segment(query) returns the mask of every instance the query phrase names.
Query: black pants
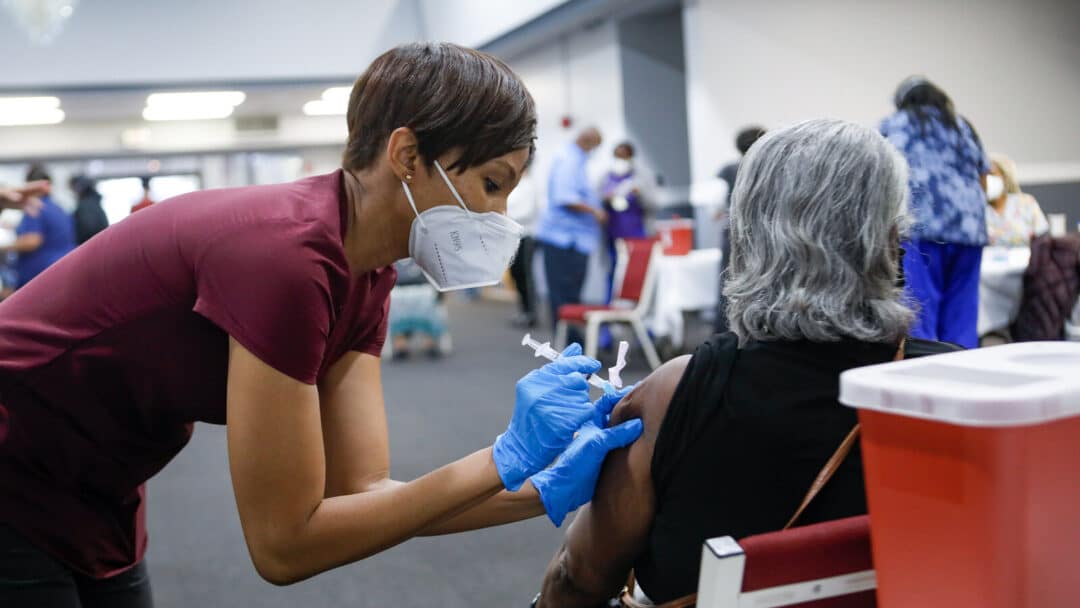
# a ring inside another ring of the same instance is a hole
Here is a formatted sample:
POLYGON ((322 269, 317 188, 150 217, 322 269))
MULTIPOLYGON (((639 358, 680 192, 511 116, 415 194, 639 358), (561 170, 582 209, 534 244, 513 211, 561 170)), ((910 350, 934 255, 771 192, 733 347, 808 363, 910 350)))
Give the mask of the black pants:
MULTIPOLYGON (((580 303, 581 293, 585 281, 589 256, 571 248, 563 248, 544 243, 543 248, 545 276, 548 288, 553 328, 558 324, 558 310, 562 305, 580 303)), ((568 342, 580 342, 579 333, 572 325, 568 334, 568 342)))
POLYGON ((510 268, 510 272, 519 296, 519 305, 522 313, 527 319, 532 320, 536 319, 535 294, 532 272, 533 255, 535 240, 527 236, 521 240, 517 254, 510 268))
POLYGON ((0 525, 0 607, 12 608, 152 608, 153 604, 148 573, 144 562, 118 575, 105 579, 98 580, 73 571, 27 541, 9 527, 0 525))

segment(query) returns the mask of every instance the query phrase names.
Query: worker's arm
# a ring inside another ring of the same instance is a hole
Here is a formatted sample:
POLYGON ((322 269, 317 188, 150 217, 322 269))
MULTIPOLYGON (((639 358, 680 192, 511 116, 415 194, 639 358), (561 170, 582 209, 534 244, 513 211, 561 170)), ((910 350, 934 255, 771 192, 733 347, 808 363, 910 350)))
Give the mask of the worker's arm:
MULTIPOLYGON (((227 400, 227 422, 229 457, 237 506, 247 544, 257 570, 267 580, 276 584, 289 584, 337 566, 365 558, 408 539, 436 521, 498 493, 503 485, 493 460, 491 448, 485 448, 411 482, 378 490, 327 497, 327 471, 318 390, 274 370, 230 337, 227 400)), ((355 482, 335 473, 333 483, 341 487, 355 482)))
MULTIPOLYGON (((381 379, 380 359, 370 354, 349 352, 331 367, 319 387, 320 412, 326 462, 325 498, 394 488, 405 484, 391 479, 388 432, 381 379)), ((459 532, 515 522, 545 514, 537 491, 527 482, 518 492, 503 491, 477 504, 467 505, 465 511, 452 513, 423 529, 419 535, 435 535, 459 532)))
POLYGON ((641 438, 627 449, 612 451, 604 463, 592 502, 582 508, 568 530, 564 543, 548 566, 538 606, 565 608, 603 606, 620 591, 636 558, 643 551, 656 509, 651 470, 651 463, 657 436, 675 390, 689 360, 688 356, 670 361, 654 372, 617 406, 611 417, 612 426, 636 417, 642 418, 644 429, 641 438))
POLYGON ((0 208, 10 208, 23 210, 35 216, 42 204, 39 197, 49 193, 50 185, 48 181, 38 180, 40 181, 29 182, 20 187, 12 188, 0 188, 0 208))
MULTIPOLYGON (((338 462, 328 476, 318 389, 275 370, 230 336, 227 393, 227 418, 230 465, 242 528, 256 568, 266 580, 285 585, 345 563, 356 561, 402 542, 435 523, 462 512, 497 494, 503 487, 516 489, 569 446, 578 427, 595 418, 596 410, 590 403, 585 375, 597 372, 600 363, 581 355, 578 344, 567 348, 559 359, 529 373, 518 382, 514 412, 506 432, 496 439, 495 444, 413 481, 375 488, 367 473, 355 474, 338 462), (368 491, 331 496, 352 484, 365 487, 368 491), (327 480, 331 475, 335 489, 327 492, 327 480)), ((590 489, 596 480, 580 475, 563 479, 557 489, 566 492, 587 483, 590 489)), ((571 460, 585 468, 607 454, 592 452, 571 460)), ((348 414, 330 415, 328 423, 349 422, 348 414)), ((365 469, 368 473, 386 467, 384 459, 365 469)), ((363 368, 364 357, 355 360, 363 368)))
POLYGON ((604 210, 589 204, 587 191, 589 186, 584 168, 573 165, 565 159, 557 160, 552 169, 551 189, 548 195, 553 204, 574 213, 592 215, 597 221, 602 223, 606 221, 607 215, 604 210))
POLYGON ((31 232, 20 234, 12 244, 4 246, 0 246, 0 252, 30 253, 37 250, 43 245, 44 241, 43 235, 38 232, 31 232))
POLYGON ((570 203, 566 204, 563 204, 562 207, 572 212, 576 213, 592 215, 597 222, 602 224, 607 222, 608 217, 607 213, 604 209, 591 206, 585 203, 570 203))

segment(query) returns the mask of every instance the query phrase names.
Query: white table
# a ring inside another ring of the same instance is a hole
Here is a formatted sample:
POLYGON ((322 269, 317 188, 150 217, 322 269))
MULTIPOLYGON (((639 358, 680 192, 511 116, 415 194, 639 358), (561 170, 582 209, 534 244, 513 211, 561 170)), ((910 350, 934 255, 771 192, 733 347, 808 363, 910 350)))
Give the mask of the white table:
POLYGON ((656 262, 657 281, 654 301, 648 324, 655 337, 668 336, 675 347, 682 346, 684 329, 683 316, 684 311, 714 310, 717 306, 721 252, 719 248, 693 250, 686 255, 674 256, 661 256, 656 262))
POLYGON ((983 251, 980 280, 977 331, 980 336, 992 331, 1008 327, 1017 316, 1023 293, 1023 275, 1028 265, 1031 253, 1029 248, 1023 247, 1006 248, 1002 247, 985 247, 983 251))

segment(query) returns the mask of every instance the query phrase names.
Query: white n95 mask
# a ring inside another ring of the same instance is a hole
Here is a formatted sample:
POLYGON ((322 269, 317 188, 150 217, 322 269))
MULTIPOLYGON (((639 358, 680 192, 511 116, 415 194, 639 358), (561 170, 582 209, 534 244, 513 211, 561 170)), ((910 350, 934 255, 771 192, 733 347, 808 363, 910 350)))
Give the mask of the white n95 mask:
POLYGON ((524 231, 522 226, 504 215, 495 212, 475 213, 469 210, 439 163, 435 161, 434 165, 459 205, 438 205, 419 213, 408 184, 403 181, 402 185, 408 201, 416 216, 412 223, 409 244, 409 253, 430 283, 440 292, 493 285, 498 283, 517 251, 524 231))

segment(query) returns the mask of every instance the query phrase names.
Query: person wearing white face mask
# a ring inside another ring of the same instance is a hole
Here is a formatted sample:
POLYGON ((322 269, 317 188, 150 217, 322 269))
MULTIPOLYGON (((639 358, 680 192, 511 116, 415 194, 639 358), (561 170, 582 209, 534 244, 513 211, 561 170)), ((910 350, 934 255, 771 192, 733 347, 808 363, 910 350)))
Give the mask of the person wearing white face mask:
POLYGON ((1036 199, 1022 191, 1016 178, 1016 171, 1014 162, 1004 155, 994 154, 991 158, 991 170, 986 179, 987 217, 987 230, 990 246, 1027 247, 1033 238, 1049 232, 1049 224, 1036 199))
POLYGON ((639 419, 608 427, 607 418, 621 392, 591 402, 585 377, 601 367, 572 344, 558 360, 532 372, 496 398, 505 404, 511 422, 493 444, 410 482, 389 479, 389 449, 380 367, 394 262, 410 256, 439 291, 496 283, 518 245, 522 228, 504 216, 506 199, 531 159, 536 126, 535 102, 513 71, 492 56, 443 42, 400 45, 378 57, 355 83, 347 108, 348 137, 341 170, 291 183, 196 192, 162 202, 103 231, 0 305, 0 606, 145 607, 152 604, 146 565, 145 483, 187 444, 195 421, 226 425, 229 464, 239 518, 254 567, 270 583, 286 585, 370 556, 418 535, 447 534, 547 515, 555 521, 590 499, 606 452, 631 444, 642 433, 639 419))

